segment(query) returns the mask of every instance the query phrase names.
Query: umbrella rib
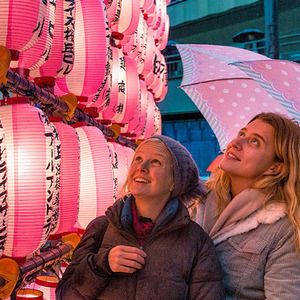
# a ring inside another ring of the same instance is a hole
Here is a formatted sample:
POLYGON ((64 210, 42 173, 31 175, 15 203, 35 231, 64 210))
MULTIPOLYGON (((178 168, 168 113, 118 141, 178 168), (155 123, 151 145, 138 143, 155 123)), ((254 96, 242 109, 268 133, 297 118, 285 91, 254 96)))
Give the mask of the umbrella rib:
POLYGON ((197 85, 197 84, 213 82, 218 81, 234 80, 241 79, 251 79, 249 80, 253 79, 248 77, 248 76, 246 77, 236 77, 224 78, 216 79, 201 81, 194 82, 186 84, 184 84, 179 86, 180 88, 190 86, 197 85))

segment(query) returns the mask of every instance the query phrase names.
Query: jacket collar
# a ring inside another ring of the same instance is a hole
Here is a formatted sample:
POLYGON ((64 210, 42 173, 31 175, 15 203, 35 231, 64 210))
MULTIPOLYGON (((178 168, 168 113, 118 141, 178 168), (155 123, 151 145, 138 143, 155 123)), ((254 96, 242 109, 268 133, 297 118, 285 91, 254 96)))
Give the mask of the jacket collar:
MULTIPOLYGON (((170 199, 157 219, 155 223, 155 227, 153 228, 153 232, 161 231, 163 229, 167 229, 169 224, 173 220, 180 226, 187 224, 189 221, 189 215, 187 210, 178 198, 174 198, 170 199)), ((126 230, 132 230, 132 221, 133 223, 131 208, 131 204, 134 199, 135 198, 131 195, 123 197, 125 198, 116 201, 113 206, 109 207, 107 211, 106 210, 106 215, 113 224, 119 228, 122 228, 126 230)))
MULTIPOLYGON (((262 192, 256 189, 248 189, 235 196, 232 200, 217 218, 216 218, 214 226, 210 229, 209 233, 215 244, 217 244, 233 236, 247 232, 257 227, 261 224, 271 224, 286 216, 286 204, 282 203, 271 203, 264 206, 265 196, 262 192)), ((217 201, 209 201, 214 203, 217 201)))

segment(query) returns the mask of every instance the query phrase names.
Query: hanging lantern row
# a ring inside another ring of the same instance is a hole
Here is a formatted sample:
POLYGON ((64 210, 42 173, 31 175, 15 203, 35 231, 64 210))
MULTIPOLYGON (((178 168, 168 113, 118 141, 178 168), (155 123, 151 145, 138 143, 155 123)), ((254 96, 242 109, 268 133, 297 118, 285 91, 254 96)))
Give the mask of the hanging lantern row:
MULTIPOLYGON (((20 265, 14 260, 10 258, 4 258, 0 259, 0 299, 7 299, 11 294, 13 299, 33 299, 37 296, 43 296, 47 297, 48 296, 41 291, 30 287, 23 289, 19 289, 23 284, 22 280, 23 276, 27 281, 33 275, 50 265, 57 264, 59 260, 64 259, 71 256, 73 251, 80 241, 80 235, 73 233, 63 236, 61 243, 60 242, 49 250, 43 252, 27 260, 27 261, 20 265)), ((45 286, 50 284, 48 277, 40 276, 39 281, 35 281, 35 283, 45 286)), ((36 298, 38 299, 47 299, 49 298, 36 298)), ((61 269, 64 267, 60 264, 61 269)))
POLYGON ((18 103, 0 105, 1 134, 0 138, 2 154, 0 159, 3 182, 1 204, 4 213, 0 215, 0 225, 2 252, 5 256, 20 258, 25 257, 35 252, 43 246, 50 235, 67 233, 79 229, 84 230, 89 222, 98 215, 104 214, 105 210, 120 196, 120 190, 129 166, 130 152, 124 149, 128 148, 115 143, 109 147, 107 140, 100 129, 94 126, 87 126, 81 123, 76 124, 72 127, 57 121, 50 122, 44 112, 26 102, 26 98, 18 98, 18 103))
MULTIPOLYGON (((17 61, 11 65, 17 67, 20 74, 27 74, 31 80, 53 81, 58 96, 69 93, 89 99, 96 94, 98 101, 93 97, 93 107, 97 106, 99 114, 104 102, 106 107, 114 79, 110 81, 105 78, 114 72, 113 59, 109 59, 110 45, 109 40, 115 40, 114 45, 120 47, 125 55, 133 58, 134 68, 138 70, 138 75, 144 79, 149 75, 146 85, 154 95, 154 101, 161 101, 166 93, 157 93, 156 89, 166 88, 166 76, 161 76, 162 72, 157 72, 157 60, 166 65, 160 58, 161 54, 156 53, 165 48, 168 36, 169 26, 165 0, 148 1, 123 0, 103 1, 93 0, 88 2, 80 0, 74 1, 63 0, 37 1, 23 9, 20 0, 14 1, 5 1, 0 4, 0 18, 3 23, 0 44, 7 47, 14 53, 13 58, 17 61), (12 20, 11 26, 8 20, 12 20), (12 43, 15 39, 18 43, 12 43), (155 76, 155 83, 152 82, 155 76), (22 27, 22 32, 18 29, 22 27)), ((127 80, 127 86, 129 90, 134 90, 136 84, 127 80)), ((112 100, 111 109, 115 109, 112 100)), ((122 102, 121 98, 118 102, 122 102)))

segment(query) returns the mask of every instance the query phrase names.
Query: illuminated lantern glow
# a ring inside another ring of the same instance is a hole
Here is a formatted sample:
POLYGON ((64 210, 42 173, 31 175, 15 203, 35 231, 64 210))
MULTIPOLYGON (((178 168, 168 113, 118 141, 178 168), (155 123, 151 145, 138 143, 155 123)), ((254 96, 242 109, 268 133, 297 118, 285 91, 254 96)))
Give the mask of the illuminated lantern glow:
MULTIPOLYGON (((139 1, 133 0, 113 0, 113 3, 107 8, 109 25, 112 33, 112 37, 119 41, 123 40, 124 37, 133 35, 138 25, 140 9, 139 5, 139 1)), ((119 42, 120 46, 123 42, 119 42)), ((125 42, 127 41, 125 38, 125 42)))
POLYGON ((130 37, 130 38, 127 42, 122 45, 122 48, 125 55, 128 56, 135 58, 138 54, 138 52, 140 47, 139 43, 140 44, 141 35, 143 34, 144 27, 144 17, 141 11, 139 15, 139 20, 138 25, 135 31, 130 37))
POLYGON ((75 56, 74 65, 71 71, 63 78, 57 81, 57 84, 61 90, 67 93, 72 93, 79 96, 89 96, 96 93, 99 87, 105 78, 106 64, 108 55, 107 50, 109 42, 109 32, 107 19, 105 11, 105 6, 103 2, 98 0, 91 0, 87 1, 79 0, 76 3, 75 35, 75 56))
POLYGON ((128 170, 128 163, 127 158, 125 152, 125 148, 127 148, 115 142, 109 142, 108 145, 110 148, 112 156, 112 163, 114 178, 114 182, 116 185, 116 193, 114 197, 114 201, 121 197, 121 190, 126 180, 126 178, 128 170))
POLYGON ((155 49, 155 53, 153 63, 152 72, 149 72, 147 76, 146 75, 145 80, 147 87, 147 89, 152 91, 154 94, 157 89, 158 89, 160 85, 160 81, 164 80, 163 79, 164 73, 166 68, 167 68, 164 56, 161 53, 156 47, 155 49))
POLYGON ((4 129, 7 152, 7 176, 8 208, 7 213, 8 217, 7 236, 4 249, 4 255, 14 257, 24 257, 34 252, 44 244, 54 226, 55 217, 58 213, 53 206, 54 197, 55 179, 54 145, 54 139, 53 128, 49 125, 49 121, 42 111, 26 103, 19 103, 11 105, 5 105, 0 107, 0 118, 4 129))
POLYGON ((102 119, 110 119, 116 122, 121 123, 127 123, 132 117, 135 111, 138 104, 139 78, 137 71, 136 63, 134 59, 129 57, 124 56, 121 49, 116 48, 112 48, 113 52, 113 68, 111 76, 112 84, 110 92, 110 97, 106 99, 107 101, 101 114, 102 119))
MULTIPOLYGON (((42 299, 45 300, 54 300, 56 299, 55 294, 55 290, 57 286, 59 281, 58 277, 57 277, 53 275, 38 275, 34 280, 34 281, 25 287, 25 290, 36 290, 41 291, 43 295, 42 299)), ((22 290, 23 289, 19 290, 19 295, 22 295, 22 290)), ((26 299, 30 298, 28 297, 29 298, 24 298, 26 299)))
POLYGON ((154 116, 153 114, 154 120, 154 134, 158 134, 161 135, 162 133, 162 121, 161 114, 159 109, 155 104, 154 111, 154 116))
POLYGON ((47 12, 42 32, 40 32, 40 37, 36 43, 30 48, 20 53, 18 64, 18 68, 25 68, 30 70, 35 69, 39 67, 47 60, 51 50, 52 41, 53 37, 54 23, 55 17, 56 1, 48 1, 47 8, 47 12))
POLYGON ((149 7, 144 8, 143 11, 144 17, 146 22, 149 27, 152 27, 156 20, 157 9, 156 8, 156 1, 154 1, 147 6, 149 7))
POLYGON ((59 204, 60 182, 61 159, 61 141, 58 134, 57 130, 53 124, 49 122, 48 118, 45 118, 45 123, 48 128, 49 125, 52 130, 52 137, 53 141, 52 145, 52 151, 53 163, 51 167, 51 173, 53 173, 52 186, 51 191, 49 189, 49 198, 47 201, 51 207, 52 214, 51 221, 51 226, 50 231, 51 233, 57 228, 59 216, 59 204))
POLYGON ((137 107, 135 111, 132 115, 132 117, 129 121, 126 127, 126 132, 133 133, 138 137, 141 135, 145 126, 147 114, 148 98, 148 92, 145 84, 144 81, 140 80, 140 87, 138 97, 138 103, 137 107))
POLYGON ((128 147, 124 147, 124 150, 127 161, 127 171, 128 171, 132 161, 134 155, 134 151, 133 149, 128 147))
POLYGON ((165 18, 164 27, 162 27, 162 32, 157 36, 158 42, 157 41, 157 46, 159 50, 162 50, 166 48, 169 36, 169 33, 170 21, 169 17, 166 13, 165 18))
POLYGON ((156 0, 156 11, 155 13, 153 22, 151 28, 156 31, 158 31, 158 29, 161 25, 163 21, 163 11, 165 7, 166 9, 165 5, 164 0, 156 0))
POLYGON ((112 80, 112 49, 109 44, 107 50, 107 60, 105 68, 105 74, 104 79, 101 84, 96 93, 88 97, 87 106, 88 107, 97 107, 98 111, 102 111, 106 104, 106 103, 110 101, 110 97, 112 80))
POLYGON ((139 92, 139 77, 137 71, 137 67, 136 62, 134 59, 125 56, 124 59, 125 59, 126 69, 126 92, 122 118, 119 121, 122 123, 128 123, 134 113, 135 112, 138 105, 139 100, 138 96, 139 92))
POLYGON ((41 32, 42 32, 47 11, 47 2, 40 0, 39 1, 35 0, 27 1, 25 6, 23 0, 15 0, 11 1, 7 0, 0 2, 0 45, 5 46, 11 50, 21 52, 29 48, 35 44, 38 39, 41 32))
POLYGON ((153 5, 154 1, 155 0, 140 0, 140 9, 143 11, 149 9, 149 7, 153 5))
POLYGON ((165 67, 162 75, 159 79, 159 86, 154 92, 154 99, 157 103, 163 101, 168 91, 167 78, 167 67, 165 67))
POLYGON ((106 139, 103 134, 98 128, 91 126, 83 126, 75 129, 79 137, 80 149, 80 183, 79 206, 77 225, 80 229, 85 229, 89 222, 97 216, 104 214, 108 206, 110 206, 113 202, 113 174, 110 154, 106 139))
POLYGON ((35 289, 28 288, 24 288, 17 291, 16 296, 16 300, 25 300, 29 299, 36 300, 44 300, 43 296, 43 292, 39 290, 35 289))
POLYGON ((8 206, 7 199, 7 173, 6 156, 6 152, 5 139, 4 132, 1 121, 0 122, 0 257, 1 257, 3 253, 6 240, 7 232, 7 221, 8 223, 7 210, 8 206))
POLYGON ((56 3, 55 21, 53 33, 52 45, 50 55, 49 53, 48 58, 42 66, 32 72, 32 76, 37 77, 53 77, 58 78, 63 77, 70 73, 73 67, 74 63, 74 42, 75 20, 75 1, 61 0, 57 0, 56 3))
POLYGON ((104 105, 102 108, 101 114, 103 119, 112 119, 118 122, 121 122, 124 112, 124 108, 126 97, 127 86, 126 73, 126 67, 125 58, 123 54, 121 49, 116 48, 112 47, 112 62, 111 81, 111 85, 110 94, 106 97, 104 105))
MULTIPOLYGON (((140 25, 139 23, 138 32, 138 53, 136 58, 137 62, 138 69, 138 73, 141 74, 144 68, 144 63, 146 56, 147 43, 148 31, 148 26, 144 19, 142 19, 140 25)), ((153 57, 153 52, 152 55, 153 57)))
POLYGON ((155 124, 155 107, 156 107, 154 99, 152 93, 148 91, 148 99, 147 116, 145 126, 142 133, 140 137, 140 139, 145 139, 150 137, 155 134, 155 129, 156 131, 155 124))
POLYGON ((74 128, 61 122, 55 120, 51 123, 55 126, 61 142, 59 150, 59 155, 61 159, 60 166, 60 177, 59 200, 59 210, 58 223, 56 228, 51 234, 62 234, 71 231, 77 220, 78 215, 79 195, 79 142, 78 137, 74 128))

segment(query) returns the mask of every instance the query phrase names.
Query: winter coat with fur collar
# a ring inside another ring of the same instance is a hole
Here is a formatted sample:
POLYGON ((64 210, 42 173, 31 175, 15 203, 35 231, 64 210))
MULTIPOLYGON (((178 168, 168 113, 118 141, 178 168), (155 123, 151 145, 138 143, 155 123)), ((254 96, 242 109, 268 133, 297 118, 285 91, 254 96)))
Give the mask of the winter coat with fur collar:
POLYGON ((286 215, 286 206, 282 203, 273 203, 263 207, 264 196, 259 190, 248 189, 235 196, 219 216, 218 215, 215 196, 213 192, 209 193, 205 202, 191 209, 192 219, 196 220, 209 234, 213 239, 224 274, 224 284, 226 291, 226 299, 239 299, 258 300, 262 299, 277 300, 298 300, 300 296, 300 255, 296 253, 292 226, 286 215))
POLYGON ((199 225, 190 220, 187 210, 177 199, 170 200, 156 222, 151 234, 146 238, 143 248, 147 255, 146 262, 143 268, 132 274, 118 273, 112 273, 108 264, 108 254, 111 248, 117 245, 139 246, 132 230, 131 199, 127 197, 125 201, 119 200, 107 211, 106 215, 98 218, 91 222, 73 256, 72 262, 65 272, 56 291, 57 300, 102 299, 116 300, 123 299, 153 300, 166 299, 175 300, 192 299, 211 300, 224 299, 224 290, 222 284, 221 272, 212 241, 199 225))

